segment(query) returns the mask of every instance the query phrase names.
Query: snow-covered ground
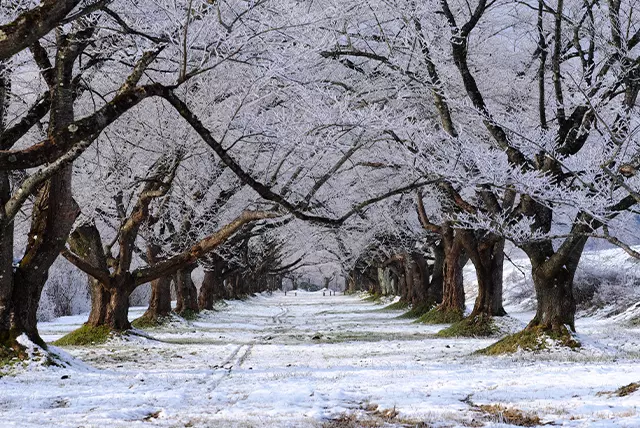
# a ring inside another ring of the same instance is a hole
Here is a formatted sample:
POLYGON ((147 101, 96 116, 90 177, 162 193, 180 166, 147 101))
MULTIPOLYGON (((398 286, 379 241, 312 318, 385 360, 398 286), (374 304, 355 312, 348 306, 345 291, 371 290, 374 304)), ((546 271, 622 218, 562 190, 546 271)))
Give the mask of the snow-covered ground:
MULTIPOLYGON (((244 302, 231 302, 219 311, 207 313, 194 323, 179 323, 150 333, 157 341, 141 337, 114 340, 106 345, 65 349, 70 354, 85 363, 66 368, 32 368, 0 378, 0 427, 133 427, 137 426, 196 427, 291 427, 322 426, 336 419, 389 426, 458 426, 510 426, 500 423, 500 417, 480 412, 479 405, 499 404, 541 417, 543 423, 576 427, 640 426, 640 392, 622 397, 600 393, 640 380, 640 330, 628 327, 619 320, 580 319, 577 326, 586 348, 578 352, 566 351, 537 355, 523 354, 506 357, 479 357, 471 353, 496 341, 491 339, 440 339, 432 336, 443 326, 427 326, 396 318, 399 312, 380 311, 381 306, 350 296, 322 296, 321 292, 254 297, 244 302)), ((87 316, 65 317, 39 326, 44 337, 48 342, 79 326, 87 316)), ((531 312, 511 313, 523 323, 532 316, 531 312)), ((131 310, 132 319, 141 314, 142 307, 131 310)))

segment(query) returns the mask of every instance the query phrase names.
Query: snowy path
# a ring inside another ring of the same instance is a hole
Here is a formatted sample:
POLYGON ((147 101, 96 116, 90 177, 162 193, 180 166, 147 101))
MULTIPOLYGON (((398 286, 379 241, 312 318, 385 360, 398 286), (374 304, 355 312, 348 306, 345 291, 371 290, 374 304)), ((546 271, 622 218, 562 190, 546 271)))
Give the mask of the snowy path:
MULTIPOLYGON (((521 355, 498 358, 470 356, 473 351, 491 344, 494 340, 433 338, 441 326, 423 326, 395 317, 400 313, 377 310, 381 307, 352 297, 299 292, 297 296, 278 293, 271 297, 260 296, 244 302, 231 302, 223 310, 205 315, 196 322, 150 332, 159 342, 142 338, 114 341, 102 346, 66 349, 70 353, 92 367, 29 371, 0 379, 0 427, 36 427, 235 426, 320 426, 347 413, 358 419, 383 421, 384 409, 396 409, 399 413, 388 426, 413 426, 420 420, 436 426, 506 426, 475 410, 470 404, 501 404, 539 415, 543 421, 566 426, 640 426, 640 392, 625 397, 597 396, 597 392, 614 390, 623 385, 640 380, 640 366, 636 358, 640 349, 640 332, 600 321, 582 320, 578 326, 590 342, 587 350, 534 357, 521 355)), ((40 325, 45 341, 53 340, 82 323, 85 317, 68 317, 40 325)), ((132 318, 140 315, 142 309, 133 309, 132 318)), ((525 321, 531 314, 514 314, 525 321)))

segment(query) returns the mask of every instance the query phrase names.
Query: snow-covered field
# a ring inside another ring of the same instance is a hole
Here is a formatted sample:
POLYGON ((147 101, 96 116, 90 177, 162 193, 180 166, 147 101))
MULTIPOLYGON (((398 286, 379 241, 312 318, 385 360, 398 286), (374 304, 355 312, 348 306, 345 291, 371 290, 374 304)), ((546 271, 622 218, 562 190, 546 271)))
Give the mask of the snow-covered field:
MULTIPOLYGON (((542 423, 575 427, 592 426, 640 426, 640 392, 622 397, 600 394, 640 380, 640 331, 615 320, 580 319, 577 327, 586 346, 580 352, 560 351, 537 355, 524 354, 506 357, 481 357, 470 354, 496 340, 490 339, 440 339, 432 336, 443 326, 427 326, 396 318, 399 312, 380 311, 381 306, 350 296, 322 296, 322 292, 254 297, 203 315, 196 323, 182 323, 149 333, 157 340, 140 337, 115 340, 97 347, 67 348, 67 352, 83 362, 68 368, 32 368, 0 378, 0 427, 131 427, 138 426, 197 427, 268 426, 273 427, 332 426, 415 426, 422 421, 427 426, 503 426, 500 416, 481 411, 480 405, 501 404, 541 418, 542 423), (334 418, 353 425, 337 425, 334 418)), ((79 326, 87 316, 65 317, 39 326, 44 337, 48 342, 79 326)), ((532 317, 532 313, 511 313, 522 323, 532 317)), ((131 318, 139 316, 143 308, 133 308, 131 318)))

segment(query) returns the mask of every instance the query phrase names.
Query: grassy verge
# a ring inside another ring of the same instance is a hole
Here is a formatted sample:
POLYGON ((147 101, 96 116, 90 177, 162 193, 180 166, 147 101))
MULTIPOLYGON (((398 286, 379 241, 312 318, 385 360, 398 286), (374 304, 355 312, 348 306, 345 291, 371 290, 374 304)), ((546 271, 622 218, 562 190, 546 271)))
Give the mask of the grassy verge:
POLYGON ((461 311, 447 311, 441 310, 437 308, 434 308, 419 317, 416 321, 417 323, 430 324, 450 324, 458 322, 463 319, 463 315, 461 311))
POLYGON ((469 317, 465 318, 460 321, 454 323, 449 327, 442 330, 437 333, 437 336, 442 337, 488 337, 498 334, 499 330, 495 324, 492 317, 474 316, 473 318, 469 317))
POLYGON ((406 302, 400 301, 393 303, 384 307, 384 308, 380 309, 380 311, 388 311, 403 310, 407 309, 410 305, 406 302))
POLYGON ((172 320, 172 316, 158 316, 156 317, 143 315, 135 320, 131 323, 133 327, 140 329, 151 329, 160 327, 167 324, 172 320))
POLYGON ((572 333, 564 326, 557 330, 546 329, 540 326, 534 326, 517 333, 507 336, 489 347, 477 351, 478 354, 487 355, 501 355, 514 353, 520 350, 532 352, 540 352, 558 346, 576 349, 580 347, 580 343, 576 339, 572 333))
POLYGON ((402 319, 410 319, 419 318, 430 312, 430 311, 434 309, 434 305, 431 303, 424 303, 426 304, 415 305, 408 311, 398 317, 402 319))
POLYGON ((363 302, 364 301, 375 303, 380 303, 382 296, 383 295, 377 294, 371 294, 366 297, 363 298, 363 302))
POLYGON ((101 344, 106 342, 109 338, 112 332, 111 328, 107 326, 102 326, 96 327, 86 324, 81 327, 71 332, 52 343, 57 346, 81 346, 101 344))
POLYGON ((184 319, 188 321, 192 321, 195 320, 199 317, 199 313, 196 311, 190 309, 186 309, 178 314, 180 316, 184 319))

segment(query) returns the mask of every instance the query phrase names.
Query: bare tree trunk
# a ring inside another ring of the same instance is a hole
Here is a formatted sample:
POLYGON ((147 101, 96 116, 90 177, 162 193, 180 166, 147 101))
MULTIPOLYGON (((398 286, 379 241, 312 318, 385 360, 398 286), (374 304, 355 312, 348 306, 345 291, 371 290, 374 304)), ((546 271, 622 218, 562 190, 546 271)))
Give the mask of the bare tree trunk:
MULTIPOLYGON (((100 233, 94 224, 83 224, 75 229, 68 238, 68 242, 72 251, 100 269, 108 271, 106 256, 102 244, 100 233)), ((92 326, 100 326, 105 324, 107 311, 111 300, 111 295, 107 287, 103 286, 98 280, 88 274, 88 281, 91 297, 91 311, 89 317, 88 324, 92 326)))
POLYGON ((175 274, 174 283, 176 290, 177 299, 176 312, 181 315, 188 313, 186 312, 196 313, 200 310, 198 309, 197 290, 190 275, 195 268, 194 264, 180 270, 175 274))
POLYGON ((13 310, 12 317, 11 329, 17 337, 18 333, 25 333, 30 340, 42 346, 45 345, 38 333, 36 313, 38 308, 44 280, 41 285, 40 278, 32 278, 18 274, 14 278, 15 283, 12 306, 13 310))
MULTIPOLYGON (((10 338, 13 286, 13 223, 8 224, 0 220, 0 346, 5 345, 12 346, 11 342, 14 338, 10 338)), ((0 203, 2 207, 10 197, 10 186, 7 172, 0 171, 0 203)), ((2 118, 0 116, 0 127, 2 118)))
POLYGON ((443 297, 442 302, 438 307, 439 311, 463 314, 465 307, 465 300, 462 269, 466 261, 466 257, 463 257, 463 247, 461 238, 451 226, 447 225, 443 238, 444 245, 443 282, 443 297))
POLYGON ((378 281, 377 268, 373 266, 368 266, 363 273, 363 277, 366 282, 366 288, 369 293, 377 296, 381 295, 381 287, 378 281))
POLYGON ((171 279, 168 277, 161 277, 151 282, 151 295, 148 309, 143 316, 156 320, 163 317, 170 315, 172 309, 171 306, 171 279))
POLYGON ((532 276, 535 288, 537 301, 537 310, 535 316, 526 329, 539 328, 546 330, 561 332, 566 325, 575 332, 575 320, 576 304, 573 291, 573 283, 575 274, 587 239, 585 237, 575 238, 576 242, 573 247, 563 255, 556 253, 547 258, 532 258, 532 276))
POLYGON ((226 294, 224 287, 224 280, 220 277, 219 270, 205 270, 198 300, 199 310, 212 310, 216 301, 223 298, 226 294))
POLYGON ((130 329, 131 325, 128 319, 129 299, 131 292, 124 283, 119 286, 111 289, 110 302, 106 312, 105 325, 108 325, 112 330, 124 331, 130 329))
POLYGON ((397 279, 397 284, 398 294, 400 297, 400 301, 404 303, 410 303, 410 288, 407 283, 405 272, 402 264, 398 262, 391 263, 387 266, 397 279))
POLYGON ((458 232, 462 237, 466 251, 475 267, 478 284, 478 295, 472 312, 469 318, 480 317, 505 316, 506 312, 503 307, 502 302, 503 274, 504 250, 504 239, 491 234, 489 234, 480 239, 475 238, 474 231, 462 230, 458 232))
POLYGON ((41 190, 35 204, 27 249, 14 276, 12 330, 25 333, 32 341, 41 345, 45 345, 37 331, 37 310, 39 305, 41 294, 48 276, 48 270, 64 247, 66 241, 79 210, 71 194, 71 167, 66 167, 53 177, 41 190))
POLYGON ((89 279, 89 283, 91 295, 91 310, 87 324, 94 326, 101 326, 106 324, 107 313, 111 299, 111 294, 100 282, 90 277, 89 279))
MULTIPOLYGON (((13 280, 13 256, 14 234, 13 223, 6 220, 4 213, 4 209, 0 209, 0 346, 13 346, 10 331, 11 312, 12 308, 13 280)), ((11 81, 8 70, 3 62, 0 62, 0 134, 4 133, 6 121, 6 112, 8 105, 8 97, 11 87, 11 81)), ((4 207, 6 203, 11 197, 11 188, 9 178, 9 173, 5 171, 0 171, 0 207, 4 207)))
POLYGON ((412 295, 411 304, 415 307, 420 306, 424 308, 434 305, 436 302, 430 292, 431 285, 430 280, 430 270, 424 255, 416 252, 409 254, 405 258, 407 265, 406 269, 408 278, 411 278, 412 286, 412 295))
MULTIPOLYGON (((171 277, 164 276, 151 281, 151 294, 148 308, 140 319, 154 324, 159 322, 162 318, 170 315, 171 311, 171 277)), ((161 249, 158 245, 150 244, 147 249, 147 256, 148 262, 151 266, 160 261, 157 257, 160 255, 161 249)))
POLYGON ((573 274, 565 269, 547 272, 542 267, 534 268, 533 279, 535 287, 537 299, 537 310, 534 319, 529 323, 528 328, 539 326, 546 330, 558 330, 563 326, 568 326, 575 331, 575 317, 576 305, 573 293, 573 274))

